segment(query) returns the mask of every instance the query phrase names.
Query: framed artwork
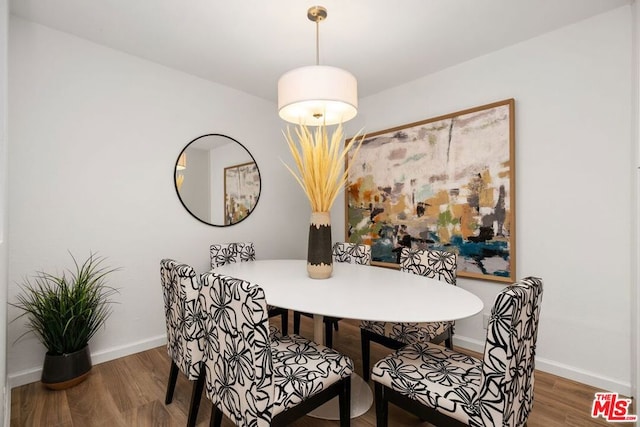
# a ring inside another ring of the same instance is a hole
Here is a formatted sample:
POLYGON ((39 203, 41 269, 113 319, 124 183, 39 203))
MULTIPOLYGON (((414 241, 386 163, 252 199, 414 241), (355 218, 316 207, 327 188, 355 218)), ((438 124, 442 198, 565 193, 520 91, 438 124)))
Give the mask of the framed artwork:
POLYGON ((509 99, 369 134, 368 133, 355 159, 353 149, 347 156, 350 167, 345 190, 346 205, 346 241, 369 244, 372 249, 372 264, 398 268, 402 247, 443 250, 456 253, 458 257, 458 276, 505 282, 515 282, 515 238, 514 99, 509 99))
POLYGON ((254 208, 260 193, 260 176, 255 162, 249 162, 224 168, 224 224, 228 225, 237 223, 244 219, 254 208))

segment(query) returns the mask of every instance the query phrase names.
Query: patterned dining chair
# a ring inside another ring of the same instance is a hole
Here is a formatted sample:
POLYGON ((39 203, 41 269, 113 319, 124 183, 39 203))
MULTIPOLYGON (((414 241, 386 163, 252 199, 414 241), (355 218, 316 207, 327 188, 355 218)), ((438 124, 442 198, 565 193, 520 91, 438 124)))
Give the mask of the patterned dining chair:
MULTIPOLYGON (((233 242, 235 243, 215 244, 210 246, 211 269, 231 263, 255 261, 255 248, 253 242, 233 242)), ((278 307, 270 305, 268 307, 269 313, 269 317, 281 316, 281 333, 285 336, 288 332, 288 309, 278 307)))
POLYGON ((498 294, 492 309, 487 331, 485 346, 482 360, 427 342, 420 342, 406 346, 376 363, 372 370, 372 378, 375 383, 375 399, 377 427, 387 427, 388 401, 435 425, 516 427, 525 426, 533 404, 536 343, 543 288, 542 280, 535 277, 528 277, 506 288, 498 294))
POLYGON ((237 426, 285 426, 335 397, 339 397, 340 426, 345 427, 350 425, 350 392, 353 363, 351 359, 330 348, 315 343, 297 335, 281 336, 274 340, 269 337, 268 314, 264 291, 259 285, 238 279, 207 272, 201 276, 204 291, 201 295, 202 304, 205 308, 205 324, 212 325, 205 337, 205 349, 206 395, 212 402, 211 426, 221 426, 223 413, 237 426))
MULTIPOLYGON (((371 261, 371 249, 370 245, 345 242, 337 242, 333 245, 332 254, 334 262, 343 262, 364 265, 370 265, 371 261)), ((338 330, 338 326, 339 318, 325 316, 323 319, 325 328, 325 345, 332 348, 333 329, 338 330)), ((313 314, 294 311, 294 333, 299 334, 300 330, 301 315, 308 317, 313 317, 313 314)))
POLYGON ((193 268, 185 264, 181 264, 171 259, 163 259, 160 263, 161 279, 163 294, 167 335, 167 348, 171 361, 171 365, 165 400, 165 404, 171 404, 179 371, 183 373, 193 384, 191 400, 187 423, 188 427, 194 426, 197 418, 204 382, 204 372, 201 367, 203 356, 203 332, 202 313, 199 298, 199 294, 201 286, 200 281, 193 268))
MULTIPOLYGON (((361 340, 363 363, 363 377, 364 381, 369 381, 370 351, 370 342, 373 341, 391 349, 396 350, 406 345, 422 341, 430 341, 436 343, 444 341, 446 346, 452 350, 452 341, 454 322, 450 321, 443 322, 401 323, 370 321, 362 321, 360 325, 361 331, 361 340)), ((455 254, 443 251, 403 248, 400 257, 400 270, 406 272, 440 280, 453 285, 456 284, 457 259, 455 254)))

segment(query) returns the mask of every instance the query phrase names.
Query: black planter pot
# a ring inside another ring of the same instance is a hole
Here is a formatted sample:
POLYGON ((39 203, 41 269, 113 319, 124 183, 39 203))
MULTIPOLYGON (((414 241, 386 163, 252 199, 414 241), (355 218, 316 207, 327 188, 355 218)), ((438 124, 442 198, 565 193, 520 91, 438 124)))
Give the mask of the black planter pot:
POLYGON ((91 359, 88 345, 82 349, 72 353, 59 355, 46 354, 43 367, 41 382, 48 388, 56 390, 60 390, 72 387, 85 380, 88 376, 92 367, 91 359))

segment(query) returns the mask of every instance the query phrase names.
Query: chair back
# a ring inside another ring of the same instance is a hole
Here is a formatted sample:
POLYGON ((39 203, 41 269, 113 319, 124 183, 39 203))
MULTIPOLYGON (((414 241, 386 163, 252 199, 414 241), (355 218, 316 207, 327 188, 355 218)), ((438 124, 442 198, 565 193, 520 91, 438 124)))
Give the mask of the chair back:
POLYGON ((253 242, 233 242, 235 243, 214 244, 210 246, 210 251, 211 267, 213 268, 225 265, 230 263, 251 261, 255 261, 255 250, 253 242))
POLYGON ((489 321, 483 359, 482 380, 479 396, 479 415, 484 426, 521 426, 525 424, 532 406, 534 381, 536 342, 543 287, 541 278, 527 277, 501 291, 496 298, 489 321))
POLYGON ((343 262, 364 265, 370 265, 371 261, 371 247, 370 245, 347 242, 335 242, 332 253, 334 262, 343 262))
POLYGON ((424 249, 414 249, 403 247, 400 256, 400 270, 444 281, 450 284, 456 285, 457 269, 457 259, 456 254, 450 252, 424 249))
POLYGON ((165 315, 167 334, 167 347, 169 355, 181 371, 186 375, 189 380, 196 380, 200 372, 200 367, 203 356, 202 348, 203 334, 202 312, 199 299, 200 287, 200 281, 193 268, 188 265, 179 263, 171 259, 164 259, 160 261, 161 269, 161 279, 165 309, 165 315))
POLYGON ((246 281, 212 273, 205 273, 200 277, 204 287, 201 296, 207 322, 216 325, 216 333, 205 335, 205 346, 217 347, 218 351, 210 357, 205 357, 206 381, 206 392, 211 402, 237 425, 262 427, 271 425, 274 395, 273 366, 270 345, 268 315, 264 291, 259 286, 246 281))

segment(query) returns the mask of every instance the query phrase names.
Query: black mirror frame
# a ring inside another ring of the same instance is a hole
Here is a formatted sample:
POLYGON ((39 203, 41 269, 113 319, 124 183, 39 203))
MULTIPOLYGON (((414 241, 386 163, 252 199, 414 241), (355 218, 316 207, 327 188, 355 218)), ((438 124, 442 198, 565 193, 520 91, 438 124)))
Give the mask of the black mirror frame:
POLYGON ((260 170, 255 159, 250 151, 241 143, 234 138, 224 134, 215 133, 198 136, 185 145, 178 155, 174 164, 173 171, 173 177, 174 187, 177 196, 184 209, 194 218, 200 222, 209 226, 224 228, 222 227, 228 227, 239 224, 245 220, 253 213, 259 202, 262 191, 262 179, 260 170), (260 182, 260 189, 253 208, 245 217, 238 221, 231 224, 213 224, 205 221, 194 214, 185 204, 180 195, 176 179, 176 170, 180 157, 191 144, 202 138, 216 136, 227 138, 236 143, 247 152, 255 164, 260 182))

